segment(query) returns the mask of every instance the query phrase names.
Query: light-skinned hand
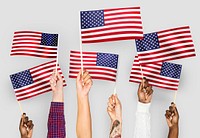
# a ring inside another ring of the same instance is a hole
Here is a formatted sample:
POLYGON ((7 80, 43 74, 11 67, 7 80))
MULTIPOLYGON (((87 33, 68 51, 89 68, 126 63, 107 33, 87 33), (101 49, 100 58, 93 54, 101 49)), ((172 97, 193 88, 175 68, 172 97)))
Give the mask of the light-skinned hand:
POLYGON ((109 97, 107 111, 110 117, 112 124, 115 120, 119 120, 117 121, 122 122, 122 108, 120 100, 119 100, 117 95, 112 95, 109 97))
POLYGON ((53 100, 51 101, 56 102, 62 102, 64 101, 63 90, 63 79, 58 71, 57 73, 55 69, 50 77, 50 85, 52 89, 53 93, 53 100))
POLYGON ((88 71, 84 70, 83 72, 83 76, 82 74, 82 70, 80 70, 77 76, 76 82, 77 94, 82 97, 87 97, 90 90, 93 84, 92 78, 91 77, 88 71))

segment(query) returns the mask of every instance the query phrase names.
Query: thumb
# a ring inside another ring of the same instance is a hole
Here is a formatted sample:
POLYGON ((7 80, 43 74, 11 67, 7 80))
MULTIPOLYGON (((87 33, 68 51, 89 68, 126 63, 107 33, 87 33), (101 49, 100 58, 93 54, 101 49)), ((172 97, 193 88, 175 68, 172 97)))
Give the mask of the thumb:
POLYGON ((141 92, 142 92, 143 88, 143 79, 142 79, 140 84, 139 85, 138 89, 138 93, 141 92))
POLYGON ((82 70, 81 69, 77 75, 77 80, 75 81, 79 82, 81 79, 82 70))
POLYGON ((57 74, 58 79, 61 80, 62 80, 61 74, 58 69, 56 76, 57 74))
POLYGON ((120 104, 120 101, 117 94, 116 93, 115 98, 116 104, 120 104))
POLYGON ((31 138, 33 133, 33 128, 29 130, 28 134, 28 138, 30 137, 31 138))
POLYGON ((166 118, 167 123, 170 128, 172 125, 172 124, 169 118, 166 118))
POLYGON ((24 122, 25 114, 24 112, 22 116, 21 115, 20 124, 20 128, 24 126, 24 122))
POLYGON ((178 115, 179 115, 176 105, 173 103, 172 102, 174 114, 177 116, 178 115))

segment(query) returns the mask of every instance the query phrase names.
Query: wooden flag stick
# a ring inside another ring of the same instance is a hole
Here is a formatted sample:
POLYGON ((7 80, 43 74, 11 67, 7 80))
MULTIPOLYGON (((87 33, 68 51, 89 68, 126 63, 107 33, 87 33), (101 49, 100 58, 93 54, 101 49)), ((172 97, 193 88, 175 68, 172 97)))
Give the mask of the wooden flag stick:
POLYGON ((173 102, 176 103, 176 100, 178 91, 179 90, 175 91, 174 98, 173 102))
MULTIPOLYGON (((57 57, 56 57, 56 76, 58 71, 58 55, 60 55, 58 53, 59 52, 59 41, 58 41, 58 43, 57 43, 57 57)), ((59 40, 59 39, 58 39, 59 40)))
MULTIPOLYGON (((113 94, 116 95, 117 93, 117 84, 118 74, 118 70, 117 68, 116 79, 114 89, 113 94)), ((118 67, 119 64, 119 59, 117 65, 118 67)))
POLYGON ((19 101, 17 101, 20 109, 21 114, 23 114, 22 106, 21 105, 19 101))
POLYGON ((79 11, 79 17, 78 15, 79 19, 79 29, 80 43, 80 53, 81 59, 81 63, 82 77, 83 75, 83 53, 82 55, 83 50, 82 43, 81 30, 81 15, 79 11))
POLYGON ((57 48, 57 53, 56 66, 56 74, 57 76, 58 68, 58 50, 57 48))
POLYGON ((144 84, 143 77, 144 79, 142 67, 140 64, 140 68, 142 77, 141 78, 143 86, 144 86, 144 84))

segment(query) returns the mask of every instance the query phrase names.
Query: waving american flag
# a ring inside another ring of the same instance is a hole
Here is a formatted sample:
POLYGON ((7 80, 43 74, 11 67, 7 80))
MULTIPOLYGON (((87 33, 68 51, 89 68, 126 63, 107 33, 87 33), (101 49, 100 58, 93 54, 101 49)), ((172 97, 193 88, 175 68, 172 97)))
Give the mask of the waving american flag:
POLYGON ((138 56, 136 56, 131 70, 130 80, 129 81, 131 82, 140 83, 142 78, 142 73, 144 78, 145 76, 149 81, 149 83, 153 86, 160 87, 158 88, 163 88, 171 90, 178 90, 179 82, 181 74, 182 66, 182 65, 172 63, 168 62, 162 62, 151 64, 146 64, 141 66, 139 62, 138 56))
MULTIPOLYGON (((118 55, 114 54, 97 52, 83 52, 83 66, 90 74, 92 78, 93 79, 97 79, 111 81, 116 81, 117 70, 118 64, 118 55)), ((79 51, 71 51, 70 54, 70 65, 69 74, 69 78, 76 78, 81 68, 81 55, 79 51)))
POLYGON ((174 28, 161 31, 153 33, 146 34, 144 35, 144 39, 138 40, 136 40, 136 44, 138 56, 141 64, 147 64, 152 63, 161 62, 179 59, 185 58, 192 57, 196 56, 193 42, 189 26, 184 26, 182 27, 174 28))
POLYGON ((14 36, 12 45, 11 56, 30 56, 44 58, 56 58, 57 56, 58 38, 58 34, 53 34, 45 33, 34 31, 16 31, 18 32, 14 32, 14 36))
MULTIPOLYGON (((16 97, 18 101, 25 100, 41 94, 46 93, 51 91, 50 82, 49 84, 51 74, 56 67, 56 60, 50 62, 48 62, 34 67, 17 73, 10 75, 10 77, 15 93, 16 97)), ((61 70, 59 66, 57 67, 58 71, 61 75, 63 79, 63 86, 66 86, 66 82, 64 79, 64 77, 61 70)))
POLYGON ((140 39, 143 38, 143 33, 142 22, 141 18, 140 7, 130 7, 126 8, 117 8, 109 9, 99 10, 81 11, 81 29, 82 43, 92 43, 107 42, 112 41, 140 39))

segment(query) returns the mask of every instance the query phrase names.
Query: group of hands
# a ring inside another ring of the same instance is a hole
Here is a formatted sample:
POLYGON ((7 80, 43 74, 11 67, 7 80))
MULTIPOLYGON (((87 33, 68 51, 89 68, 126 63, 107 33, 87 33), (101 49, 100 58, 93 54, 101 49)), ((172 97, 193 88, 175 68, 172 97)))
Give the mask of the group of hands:
MULTIPOLYGON (((77 96, 81 98, 88 98, 89 92, 93 84, 92 78, 91 77, 88 71, 82 71, 81 69, 77 76, 76 82, 77 96)), ((109 97, 108 101, 107 110, 109 116, 112 124, 117 120, 122 123, 122 105, 117 95, 118 94, 114 94, 109 97)), ((52 89, 53 93, 53 97, 52 101, 55 102, 64 102, 63 95, 63 80, 60 74, 61 73, 57 73, 55 69, 50 77, 50 85, 52 89)), ((137 91, 138 97, 138 101, 141 103, 146 104, 151 103, 153 92, 152 86, 151 86, 146 78, 143 78, 138 88, 138 93, 137 91)), ((28 116, 24 113, 21 117, 19 128, 21 136, 21 138, 32 138, 33 130, 34 125, 32 120, 29 120, 28 116)), ((179 114, 176 106, 175 103, 171 103, 171 104, 165 114, 167 124, 168 124, 169 129, 171 129, 178 126, 179 116, 179 114)))

